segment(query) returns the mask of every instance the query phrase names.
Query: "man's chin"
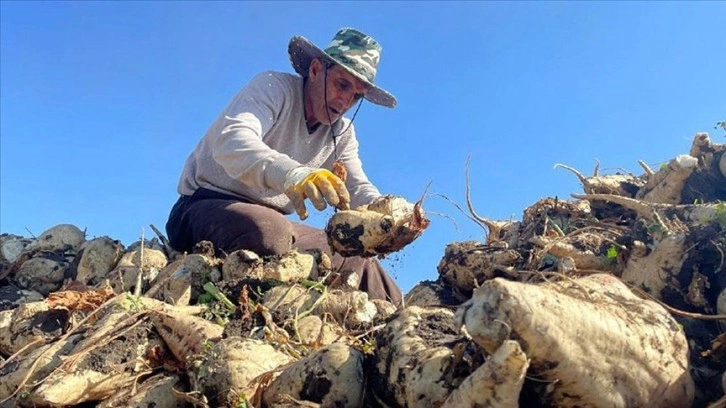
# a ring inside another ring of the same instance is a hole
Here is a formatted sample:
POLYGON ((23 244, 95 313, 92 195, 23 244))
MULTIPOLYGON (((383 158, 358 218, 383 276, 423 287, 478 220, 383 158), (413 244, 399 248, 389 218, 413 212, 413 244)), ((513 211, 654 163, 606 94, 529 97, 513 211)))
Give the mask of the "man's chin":
POLYGON ((322 123, 327 126, 330 126, 340 120, 342 116, 337 116, 331 115, 330 120, 329 122, 327 118, 322 123))

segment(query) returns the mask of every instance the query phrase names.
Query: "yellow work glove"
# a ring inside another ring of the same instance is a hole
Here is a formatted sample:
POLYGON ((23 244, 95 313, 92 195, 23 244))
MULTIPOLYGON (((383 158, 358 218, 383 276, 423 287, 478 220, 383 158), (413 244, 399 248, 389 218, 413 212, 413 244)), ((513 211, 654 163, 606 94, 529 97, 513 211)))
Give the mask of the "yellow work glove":
POLYGON ((324 210, 329 204, 342 210, 349 209, 350 201, 350 197, 343 181, 329 170, 302 166, 292 169, 287 173, 284 184, 285 194, 289 197, 293 204, 296 212, 301 220, 306 219, 308 215, 304 200, 309 199, 317 210, 324 210))

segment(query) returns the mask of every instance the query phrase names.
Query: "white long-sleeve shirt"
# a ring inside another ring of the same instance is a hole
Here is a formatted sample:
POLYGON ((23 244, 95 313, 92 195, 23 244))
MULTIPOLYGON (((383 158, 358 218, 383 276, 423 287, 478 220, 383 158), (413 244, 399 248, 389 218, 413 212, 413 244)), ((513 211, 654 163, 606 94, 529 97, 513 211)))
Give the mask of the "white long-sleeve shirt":
POLYGON ((329 126, 319 125, 313 133, 308 132, 304 112, 303 78, 297 75, 268 71, 255 76, 246 87, 241 89, 231 102, 215 121, 187 159, 178 186, 178 192, 183 195, 192 195, 199 187, 243 198, 253 202, 277 209, 286 214, 290 214, 295 210, 283 190, 285 176, 289 170, 302 165, 312 167, 332 169, 332 164, 335 159, 332 131, 337 135, 347 128, 346 132, 337 137, 338 159, 344 163, 347 171, 346 186, 351 196, 351 208, 368 203, 380 196, 380 192, 368 179, 362 168, 354 128, 349 119, 343 118, 329 126))

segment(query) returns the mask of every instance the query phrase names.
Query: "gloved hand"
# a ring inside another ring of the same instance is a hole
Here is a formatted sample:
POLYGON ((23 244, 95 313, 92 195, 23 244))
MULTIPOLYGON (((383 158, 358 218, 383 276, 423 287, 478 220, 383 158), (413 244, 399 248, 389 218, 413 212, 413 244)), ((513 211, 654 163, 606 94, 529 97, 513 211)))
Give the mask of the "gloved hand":
POLYGON ((324 210, 328 204, 343 210, 349 209, 350 201, 350 197, 343 181, 329 170, 302 166, 293 169, 288 172, 286 176, 284 185, 285 193, 291 200, 299 217, 302 220, 306 219, 308 215, 304 201, 307 197, 318 210, 324 210))

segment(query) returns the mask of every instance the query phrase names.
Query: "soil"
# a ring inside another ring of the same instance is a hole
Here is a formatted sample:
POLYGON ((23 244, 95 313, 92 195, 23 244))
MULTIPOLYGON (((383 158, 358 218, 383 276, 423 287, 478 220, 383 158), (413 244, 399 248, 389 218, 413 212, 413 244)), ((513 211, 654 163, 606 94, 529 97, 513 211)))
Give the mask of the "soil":
MULTIPOLYGON (((330 236, 334 236, 342 248, 346 249, 342 251, 339 251, 341 255, 346 256, 360 255, 365 253, 366 251, 360 238, 364 233, 364 228, 363 224, 354 226, 345 223, 343 224, 333 225, 329 224, 325 232, 330 236)), ((392 225, 392 224, 389 225, 389 229, 392 225)))
POLYGON ((441 277, 435 281, 431 281, 429 280, 420 282, 417 286, 422 286, 427 288, 434 293, 436 297, 439 301, 442 306, 457 306, 461 304, 462 300, 456 297, 454 292, 452 286, 446 284, 441 281, 441 277))
POLYGON ((126 372, 133 370, 135 365, 139 363, 138 359, 147 357, 136 354, 140 346, 147 344, 151 340, 156 339, 157 335, 152 330, 152 322, 145 321, 118 337, 109 341, 102 346, 91 350, 84 358, 80 360, 77 366, 78 370, 92 370, 106 374, 112 372, 117 373, 121 367, 126 372))
POLYGON ((317 371, 309 372, 305 379, 302 391, 300 395, 303 400, 321 403, 323 399, 329 392, 332 384, 331 382, 324 373, 317 371))
POLYGON ((29 328, 35 333, 50 337, 56 337, 62 335, 67 330, 70 317, 70 312, 66 309, 53 309, 37 313, 36 313, 31 320, 29 328))
POLYGON ((253 328, 262 326, 266 323, 259 313, 252 313, 248 315, 244 314, 238 309, 225 326, 223 333, 223 338, 227 338, 236 336, 245 338, 249 336, 249 334, 253 328))
POLYGON ((726 181, 720 171, 719 166, 719 161, 722 153, 715 154, 708 168, 703 168, 700 166, 688 177, 681 195, 681 202, 684 203, 724 201, 726 201, 726 181))
POLYGON ((431 313, 424 316, 424 317, 417 327, 416 334, 421 337, 429 348, 444 346, 451 346, 459 342, 461 338, 457 329, 456 324, 453 318, 448 318, 440 314, 431 313))
MULTIPOLYGON (((215 249, 213 243, 209 241, 201 241, 193 247, 192 253, 196 254, 200 254, 210 258, 215 258, 215 249)), ((220 257, 227 255, 221 253, 216 255, 220 257)))
POLYGON ((239 305, 239 300, 244 286, 248 286, 248 296, 251 301, 256 302, 260 302, 262 299, 262 295, 273 287, 280 285, 281 284, 270 280, 263 280, 251 278, 243 278, 245 279, 240 279, 221 281, 214 284, 219 288, 219 290, 226 295, 229 299, 231 301, 237 305, 239 305))

